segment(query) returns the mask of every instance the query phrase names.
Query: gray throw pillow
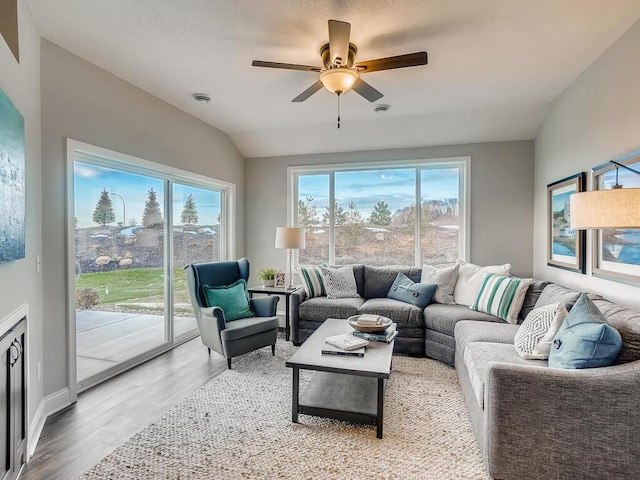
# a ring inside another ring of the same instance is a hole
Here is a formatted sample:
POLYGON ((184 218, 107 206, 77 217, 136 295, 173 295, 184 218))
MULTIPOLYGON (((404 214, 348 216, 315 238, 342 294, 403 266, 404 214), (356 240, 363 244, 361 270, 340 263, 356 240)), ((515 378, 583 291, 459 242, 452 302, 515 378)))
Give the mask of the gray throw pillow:
POLYGON ((361 296, 358 293, 353 269, 351 266, 347 266, 339 268, 322 267, 320 267, 322 272, 327 296, 328 299, 351 298, 357 298, 361 296))
POLYGON ((444 304, 455 304, 453 295, 460 265, 456 264, 444 267, 436 267, 425 264, 423 264, 421 283, 434 284, 437 286, 432 299, 433 302, 444 304))

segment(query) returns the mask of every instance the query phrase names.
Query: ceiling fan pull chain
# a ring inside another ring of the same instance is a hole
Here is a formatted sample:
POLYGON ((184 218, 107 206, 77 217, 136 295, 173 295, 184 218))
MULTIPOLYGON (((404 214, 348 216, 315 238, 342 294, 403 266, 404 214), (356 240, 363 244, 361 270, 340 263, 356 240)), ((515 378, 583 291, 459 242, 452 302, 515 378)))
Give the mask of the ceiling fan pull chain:
POLYGON ((338 98, 337 113, 337 128, 340 129, 340 94, 338 92, 337 96, 338 98))

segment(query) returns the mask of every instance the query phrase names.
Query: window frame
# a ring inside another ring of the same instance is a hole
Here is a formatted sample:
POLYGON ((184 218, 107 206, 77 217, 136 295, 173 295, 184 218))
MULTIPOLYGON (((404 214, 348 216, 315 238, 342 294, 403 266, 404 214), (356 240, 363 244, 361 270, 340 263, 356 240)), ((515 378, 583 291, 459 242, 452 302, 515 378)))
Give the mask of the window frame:
MULTIPOLYGON (((192 337, 175 339, 173 329, 173 322, 167 322, 165 336, 169 341, 141 355, 121 363, 117 370, 105 372, 105 376, 94 383, 78 383, 76 368, 76 336, 75 291, 71 286, 75 284, 75 244, 74 165, 76 161, 151 177, 163 181, 165 192, 161 203, 165 212, 164 237, 168 240, 164 242, 165 274, 165 298, 173 298, 173 255, 168 254, 173 251, 173 236, 168 233, 173 231, 173 214, 173 185, 177 184, 219 191, 221 195, 220 222, 225 233, 221 236, 220 261, 235 258, 236 205, 236 187, 234 183, 212 178, 155 162, 67 138, 66 143, 66 216, 67 285, 68 352, 69 396, 71 402, 75 401, 79 392, 171 349, 192 337)), ((173 302, 168 302, 169 310, 166 315, 173 318, 173 302)))
MULTIPOLYGON (((320 165, 304 165, 287 167, 287 226, 293 227, 297 226, 298 202, 299 193, 298 188, 298 177, 305 175, 329 175, 329 191, 328 202, 330 210, 331 221, 329 227, 329 264, 335 264, 335 246, 333 212, 333 206, 335 202, 335 174, 339 172, 364 171, 390 169, 390 170, 415 168, 415 199, 421 199, 422 170, 432 169, 459 168, 459 222, 460 226, 458 242, 458 257, 465 262, 470 256, 470 198, 471 156, 454 157, 423 159, 400 161, 375 161, 340 163, 320 165)), ((422 257, 420 236, 421 216, 421 209, 416 207, 416 221, 414 262, 416 267, 422 267, 422 257)), ((296 249, 294 261, 296 267, 299 263, 299 253, 296 249)))

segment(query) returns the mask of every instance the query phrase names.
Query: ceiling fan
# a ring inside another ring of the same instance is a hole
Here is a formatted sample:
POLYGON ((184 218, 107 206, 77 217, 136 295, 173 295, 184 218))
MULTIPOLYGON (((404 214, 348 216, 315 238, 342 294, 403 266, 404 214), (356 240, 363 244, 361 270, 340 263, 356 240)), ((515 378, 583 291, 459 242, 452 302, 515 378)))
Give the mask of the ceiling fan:
POLYGON ((361 62, 353 64, 358 50, 355 44, 349 42, 351 23, 334 20, 328 20, 329 42, 321 47, 320 53, 324 67, 272 62, 256 60, 252 62, 252 66, 307 71, 319 73, 319 80, 295 98, 291 102, 302 102, 321 89, 323 86, 333 93, 340 95, 352 89, 369 101, 374 102, 382 98, 383 94, 360 78, 362 74, 384 70, 424 65, 428 64, 427 55, 425 51, 361 62))

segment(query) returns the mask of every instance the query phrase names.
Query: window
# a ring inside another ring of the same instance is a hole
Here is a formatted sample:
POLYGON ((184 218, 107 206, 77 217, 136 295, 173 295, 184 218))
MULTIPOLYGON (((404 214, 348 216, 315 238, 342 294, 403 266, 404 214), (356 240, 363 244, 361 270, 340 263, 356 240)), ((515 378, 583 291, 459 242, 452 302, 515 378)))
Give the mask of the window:
POLYGON ((70 318, 73 344, 75 349, 72 372, 79 388, 84 389, 197 335, 198 331, 187 289, 184 268, 185 264, 224 260, 233 257, 232 219, 233 185, 69 140, 68 159, 70 170, 69 212, 70 264, 70 303, 77 305, 70 318))
POLYGON ((425 161, 404 165, 359 164, 324 167, 293 167, 289 168, 290 182, 290 224, 306 228, 306 249, 299 251, 299 264, 316 264, 324 262, 340 265, 359 263, 374 265, 413 265, 450 263, 467 256, 466 176, 469 169, 469 159, 456 159, 425 161))

